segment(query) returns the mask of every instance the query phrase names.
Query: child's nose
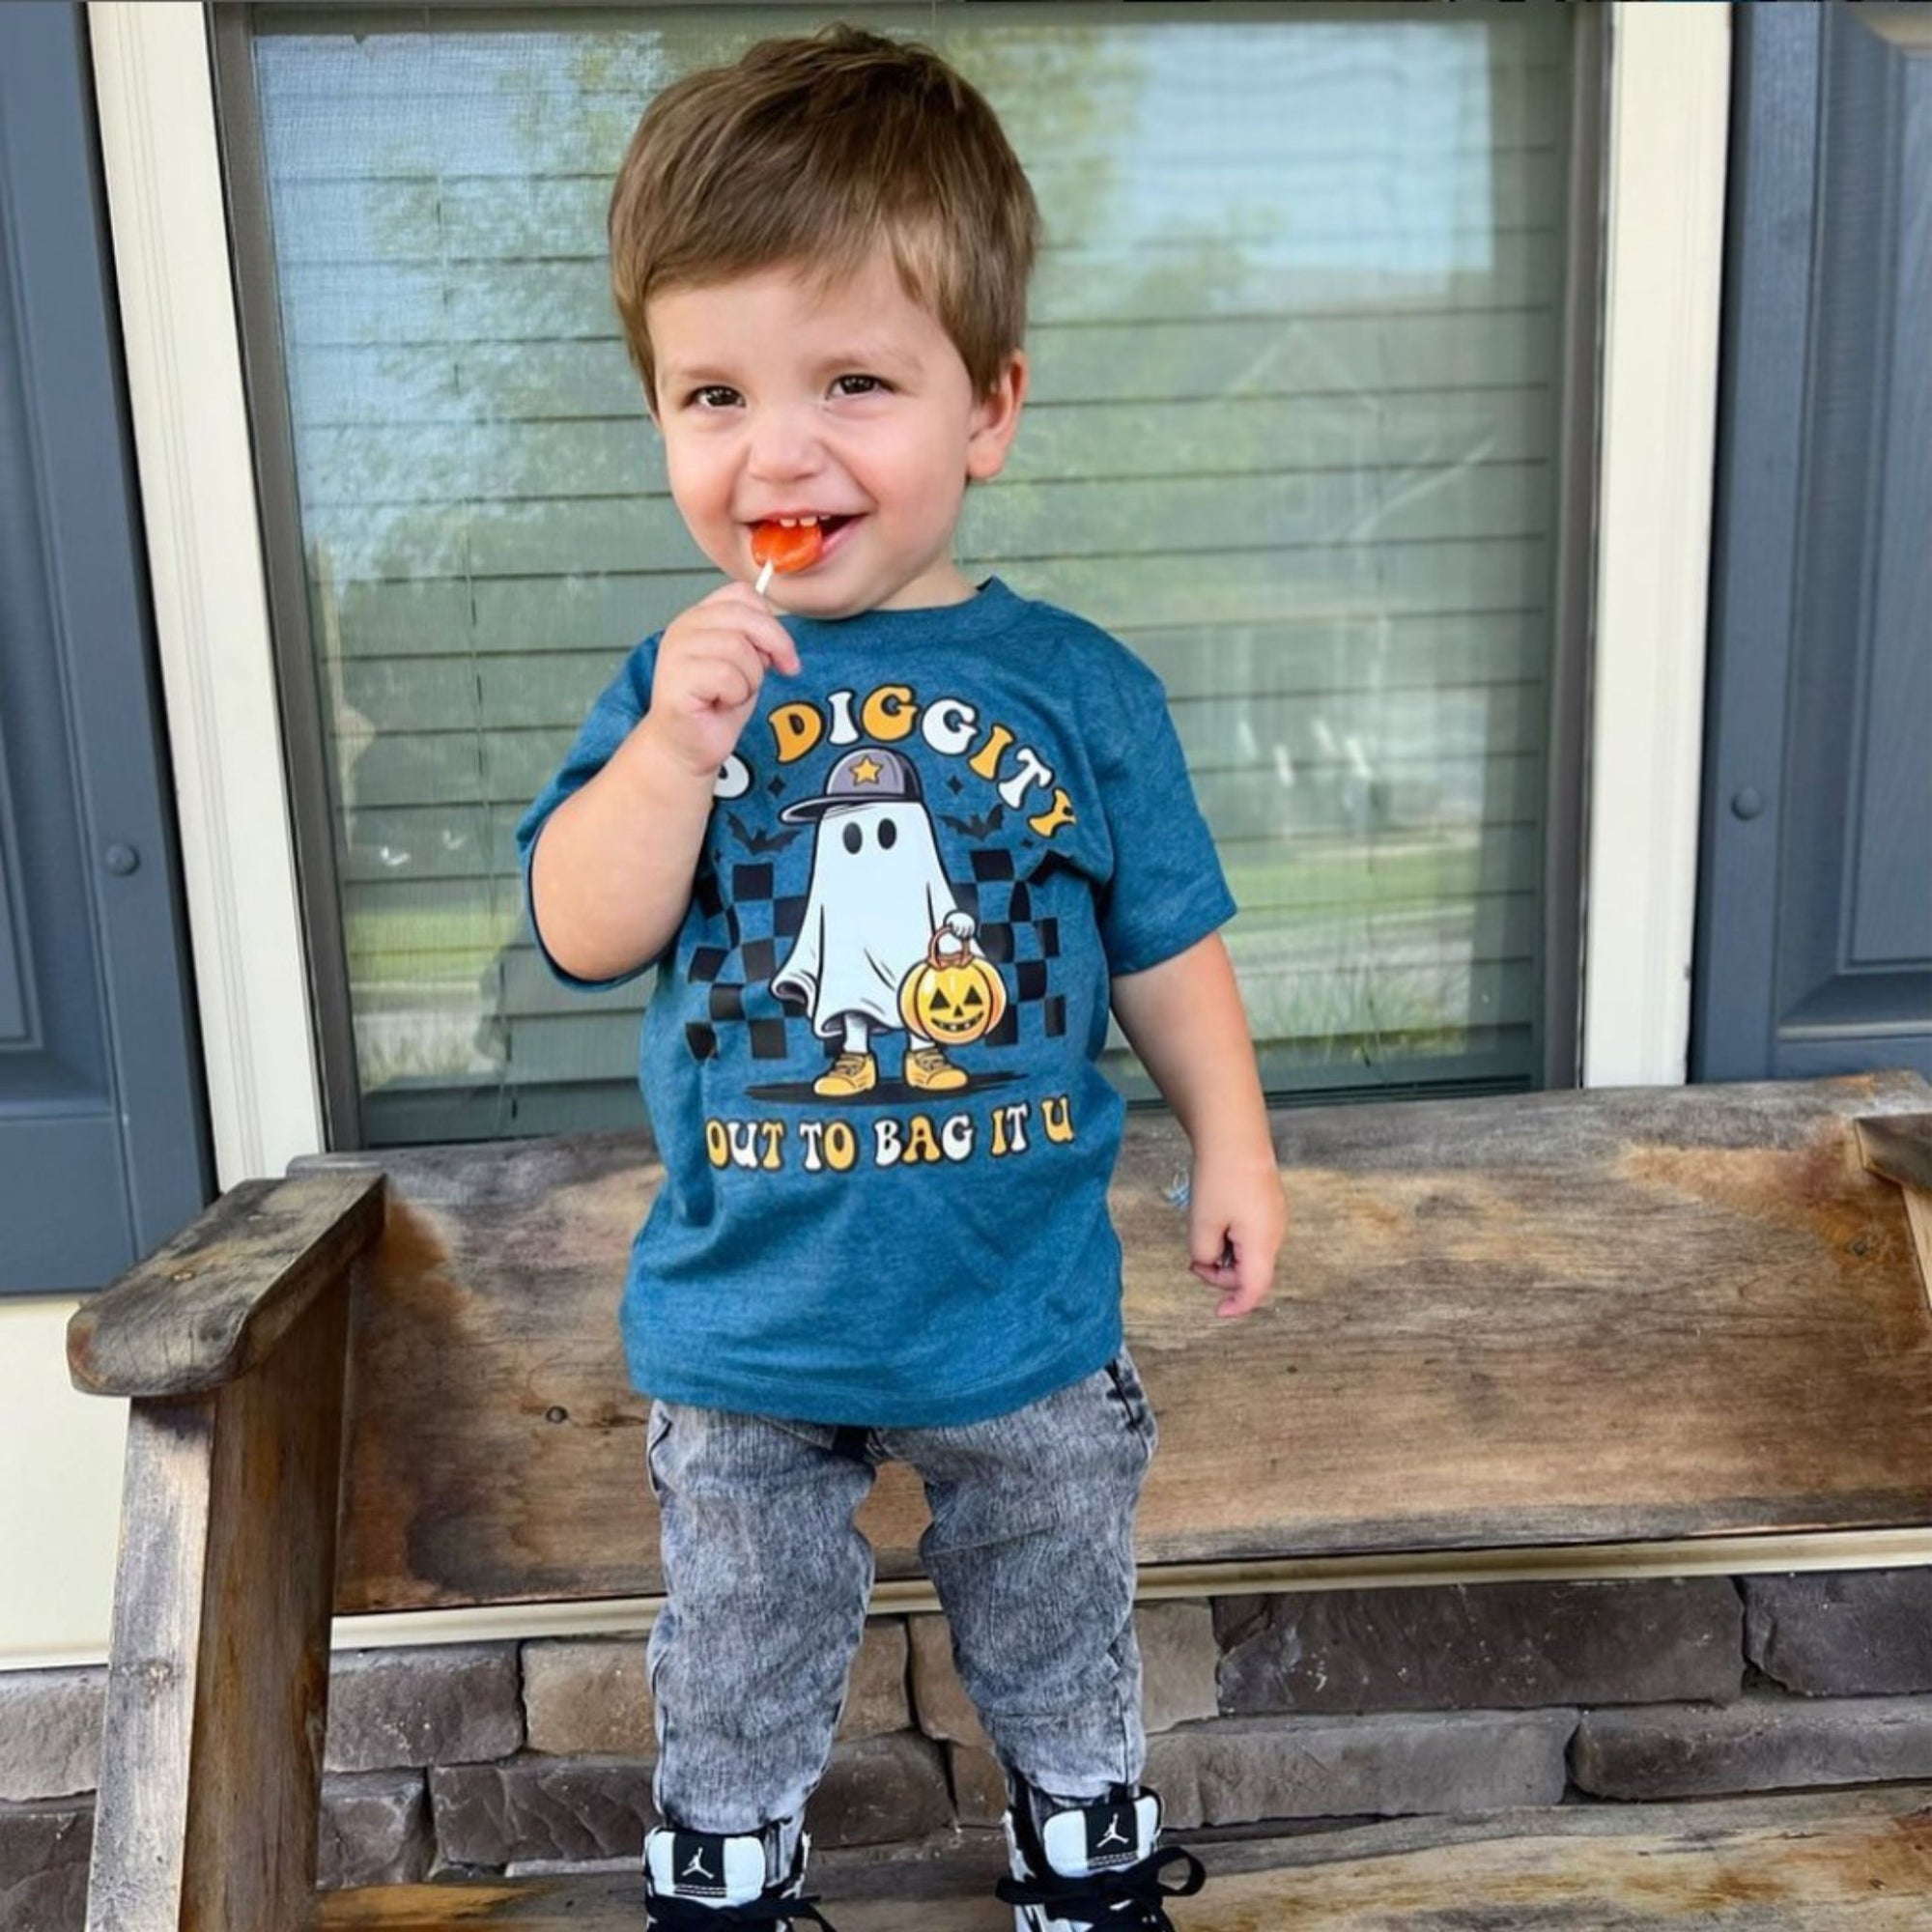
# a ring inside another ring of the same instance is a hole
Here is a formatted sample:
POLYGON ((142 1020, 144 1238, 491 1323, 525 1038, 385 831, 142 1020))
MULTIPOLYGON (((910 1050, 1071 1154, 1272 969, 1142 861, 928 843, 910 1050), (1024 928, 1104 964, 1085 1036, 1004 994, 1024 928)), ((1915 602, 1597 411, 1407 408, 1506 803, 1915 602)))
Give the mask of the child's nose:
POLYGON ((762 480, 781 480, 810 473, 822 465, 823 453, 816 424, 808 412, 795 410, 781 409, 761 411, 751 426, 748 467, 753 475, 762 480))

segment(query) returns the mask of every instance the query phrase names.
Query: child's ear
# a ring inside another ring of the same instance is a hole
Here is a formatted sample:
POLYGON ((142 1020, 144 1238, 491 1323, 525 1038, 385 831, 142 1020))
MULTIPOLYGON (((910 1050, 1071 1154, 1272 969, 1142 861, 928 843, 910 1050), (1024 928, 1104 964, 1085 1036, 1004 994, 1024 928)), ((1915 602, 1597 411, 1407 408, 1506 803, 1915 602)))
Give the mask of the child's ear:
POLYGON ((1017 350, 1011 353, 992 387, 975 404, 969 430, 967 471, 968 480, 986 480, 1000 473, 1017 427, 1028 385, 1029 368, 1025 352, 1017 350))

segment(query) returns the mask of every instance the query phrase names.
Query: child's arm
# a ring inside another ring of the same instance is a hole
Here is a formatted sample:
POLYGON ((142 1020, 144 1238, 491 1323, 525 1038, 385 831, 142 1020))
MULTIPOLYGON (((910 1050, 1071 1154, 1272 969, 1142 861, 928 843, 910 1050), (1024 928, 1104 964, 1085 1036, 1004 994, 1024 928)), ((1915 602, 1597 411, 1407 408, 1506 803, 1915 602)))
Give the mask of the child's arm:
POLYGON ((753 590, 734 582, 682 613, 662 635, 649 710, 595 777, 556 807, 542 828, 530 860, 531 912, 550 956, 568 973, 591 982, 621 977, 662 953, 676 933, 687 910, 719 770, 749 717, 767 667, 794 675, 800 668, 795 644, 753 590))
POLYGON ((1211 1286, 1227 1290, 1216 1311, 1222 1317, 1244 1316, 1266 1295, 1289 1218, 1247 1022, 1226 947, 1216 933, 1150 969, 1112 980, 1112 1006, 1122 1030, 1187 1132, 1194 1154, 1188 1219, 1191 1270, 1211 1286))
POLYGON ((683 922, 709 816, 716 767, 695 774, 660 747, 648 712, 595 777, 558 806, 544 825, 531 858, 530 886, 533 919, 553 958, 568 973, 592 982, 622 977, 664 951, 683 922))

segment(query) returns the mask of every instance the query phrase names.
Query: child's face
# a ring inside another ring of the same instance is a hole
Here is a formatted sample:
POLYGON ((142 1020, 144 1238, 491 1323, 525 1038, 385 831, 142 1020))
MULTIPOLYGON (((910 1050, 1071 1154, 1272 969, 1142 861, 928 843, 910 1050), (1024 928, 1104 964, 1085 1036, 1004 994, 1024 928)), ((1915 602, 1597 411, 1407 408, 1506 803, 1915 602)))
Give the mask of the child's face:
POLYGON ((645 314, 657 363, 657 410, 674 501, 699 547, 727 575, 753 580, 752 532, 762 519, 811 515, 835 521, 819 559, 806 571, 774 579, 768 595, 782 610, 819 618, 959 602, 973 593, 952 560, 952 538, 968 480, 998 473, 1018 419, 1026 380, 1025 356, 1016 353, 990 396, 976 397, 963 359, 937 319, 908 297, 882 250, 861 274, 817 297, 786 266, 651 298, 645 314))

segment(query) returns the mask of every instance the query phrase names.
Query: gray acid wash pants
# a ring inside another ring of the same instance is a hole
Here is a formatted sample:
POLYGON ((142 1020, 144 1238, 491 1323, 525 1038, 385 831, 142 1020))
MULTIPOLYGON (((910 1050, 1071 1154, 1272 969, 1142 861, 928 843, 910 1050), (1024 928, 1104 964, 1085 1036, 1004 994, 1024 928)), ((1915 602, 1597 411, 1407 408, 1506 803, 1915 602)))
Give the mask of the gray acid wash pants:
POLYGON ((931 1515, 919 1553, 949 1618, 957 1670, 1004 1766, 1056 1796, 1094 1800, 1113 1781, 1137 1782, 1144 1765, 1140 1659, 1133 1629, 1133 1516, 1158 1431, 1134 1364, 1124 1350, 1103 1369, 1010 1414, 961 1427, 863 1430, 654 1403, 648 1431, 648 1478, 661 1508, 667 1598, 647 1649, 659 1745, 654 1795, 662 1816, 689 1830, 737 1834, 797 1817, 826 1768, 874 1577, 872 1548, 852 1520, 884 1459, 904 1460, 922 1476, 931 1515))

